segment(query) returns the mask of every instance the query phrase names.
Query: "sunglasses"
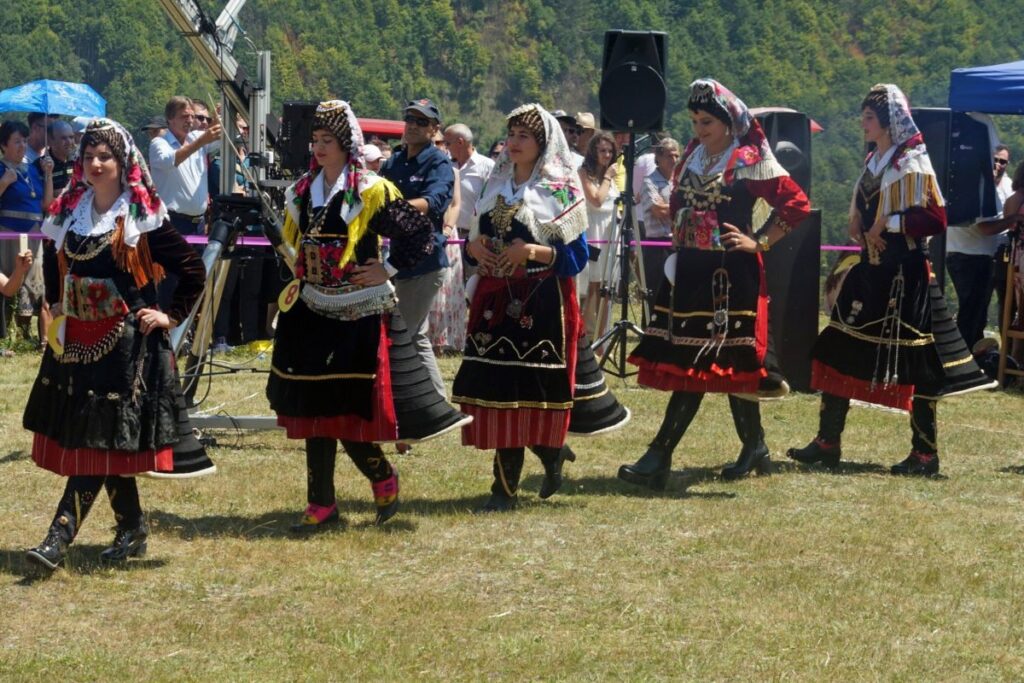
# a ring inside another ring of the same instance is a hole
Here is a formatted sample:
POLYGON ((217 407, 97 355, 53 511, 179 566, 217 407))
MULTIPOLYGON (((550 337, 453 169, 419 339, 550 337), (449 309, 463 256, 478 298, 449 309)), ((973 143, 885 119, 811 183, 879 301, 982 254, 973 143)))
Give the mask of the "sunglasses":
POLYGON ((426 127, 430 125, 431 119, 424 117, 410 114, 406 114, 403 120, 407 124, 415 125, 419 127, 426 127))
POLYGON ((206 123, 208 123, 212 121, 212 117, 203 115, 195 115, 194 118, 199 121, 206 123))
POLYGON ((1006 159, 998 158, 994 158, 994 163, 997 165, 1004 166, 1008 164, 1008 160, 1006 159))

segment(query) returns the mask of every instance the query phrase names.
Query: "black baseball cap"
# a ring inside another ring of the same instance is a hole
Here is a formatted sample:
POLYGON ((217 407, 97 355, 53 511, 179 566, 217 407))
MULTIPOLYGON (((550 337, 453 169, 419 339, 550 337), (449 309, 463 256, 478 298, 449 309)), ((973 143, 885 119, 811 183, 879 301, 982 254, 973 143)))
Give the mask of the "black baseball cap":
POLYGON ((423 99, 411 100, 407 103, 405 111, 414 110, 440 123, 442 119, 439 109, 429 98, 421 98, 423 99))
POLYGON ((161 115, 151 117, 147 123, 141 127, 141 130, 156 130, 169 127, 165 117, 161 115))

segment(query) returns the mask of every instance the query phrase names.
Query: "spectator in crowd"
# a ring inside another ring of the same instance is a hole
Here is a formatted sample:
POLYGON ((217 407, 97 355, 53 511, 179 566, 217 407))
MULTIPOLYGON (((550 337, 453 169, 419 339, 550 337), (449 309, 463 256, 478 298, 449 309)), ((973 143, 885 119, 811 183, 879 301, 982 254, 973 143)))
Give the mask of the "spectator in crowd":
POLYGON ((470 127, 461 123, 454 123, 446 129, 444 135, 450 155, 459 173, 461 194, 460 210, 455 222, 460 237, 464 239, 468 233, 476 201, 483 185, 494 166, 494 161, 478 152, 474 146, 474 137, 470 127))
POLYGON ((379 174, 384 158, 381 149, 375 145, 371 144, 364 145, 363 161, 365 168, 379 174))
MULTIPOLYGON (((1006 230, 999 233, 996 252, 993 262, 993 270, 992 287, 995 291, 997 298, 997 323, 1001 329, 1003 323, 1002 318, 1005 299, 1007 268, 1010 256, 1010 239, 1008 229, 1013 229, 1014 225, 1003 225, 1006 230)), ((1006 202, 1014 192, 1013 183, 1009 172, 1010 150, 1004 145, 997 145, 994 154, 993 172, 997 199, 997 206, 1005 219, 1014 212, 1006 212, 1006 202)))
POLYGON ((147 135, 149 140, 151 141, 156 138, 161 137, 166 133, 167 127, 167 121, 163 115, 151 117, 147 123, 140 128, 147 135))
MULTIPOLYGON (((671 138, 664 138, 654 149, 655 169, 644 178, 638 205, 643 227, 642 238, 646 240, 671 242, 672 237, 669 198, 671 190, 671 174, 680 158, 681 150, 679 143, 671 138)), ((645 286, 649 293, 655 291, 661 281, 665 261, 672 252, 672 246, 642 246, 645 278, 645 286)))
MULTIPOLYGON (((66 121, 55 120, 48 127, 47 135, 49 142, 49 155, 53 161, 53 188, 55 196, 69 184, 72 176, 76 152, 75 137, 72 125, 66 121)), ((36 165, 42 175, 43 173, 41 160, 37 160, 36 165)))
MULTIPOLYGON (((9 278, 2 272, 0 272, 0 296, 8 298, 14 298, 24 283, 33 262, 33 253, 27 249, 15 255, 13 270, 9 278)), ((4 349, 0 351, 0 356, 6 357, 14 355, 12 350, 4 349)), ((1 320, 4 314, 0 314, 1 320)))
POLYGON ((47 145, 46 136, 48 124, 53 121, 58 120, 56 116, 48 116, 47 114, 35 112, 29 114, 27 118, 29 131, 26 142, 27 146, 24 158, 24 163, 33 163, 43 156, 47 145))
MULTIPOLYGON (((2 153, 0 172, 0 230, 20 233, 37 232, 41 226, 44 210, 53 201, 53 160, 47 155, 41 156, 39 164, 25 162, 30 130, 23 122, 11 120, 0 125, 0 149, 2 153)), ((18 291, 15 316, 24 337, 29 338, 29 326, 33 313, 41 311, 42 291, 25 283, 18 291)), ((4 239, 0 244, 0 272, 11 272, 22 249, 17 241, 4 239)), ((46 337, 40 336, 40 345, 46 337)), ((6 317, 6 304, 3 308, 6 317)))
MULTIPOLYGON (((164 113, 169 128, 164 135, 151 140, 149 150, 151 174, 159 195, 167 206, 169 218, 175 229, 182 235, 200 235, 209 195, 207 153, 213 149, 207 147, 220 139, 221 126, 215 123, 204 130, 196 130, 196 121, 191 99, 183 96, 174 96, 166 104, 164 113)), ((169 272, 159 286, 160 305, 165 311, 171 304, 171 298, 178 279, 169 272)))
POLYGON ((489 150, 488 155, 490 159, 495 160, 499 157, 501 153, 504 149, 506 144, 504 140, 498 140, 493 143, 489 150))
POLYGON ((579 170, 579 177, 586 200, 587 223, 586 238, 589 251, 589 261, 577 280, 583 303, 583 318, 587 334, 596 339, 603 334, 604 329, 598 329, 601 299, 600 290, 608 259, 615 254, 617 245, 608 244, 616 214, 615 201, 620 193, 615 184, 615 169, 613 164, 618 151, 614 138, 601 130, 591 137, 586 156, 579 170))
POLYGON ((576 151, 578 145, 579 135, 579 129, 577 121, 575 117, 563 110, 559 109, 550 113, 559 123, 570 149, 575 168, 579 169, 583 162, 583 156, 576 151))
POLYGON ((596 132, 596 124, 594 115, 590 112, 580 112, 576 114, 576 119, 578 130, 578 137, 575 151, 585 155, 590 140, 596 132))
MULTIPOLYGON (((462 352, 465 343, 466 319, 466 308, 463 263, 461 245, 453 241, 457 236, 456 222, 462 206, 460 173, 452 160, 454 179, 452 200, 445 212, 443 222, 443 232, 448 242, 446 247, 449 266, 444 272, 444 279, 428 314, 427 333, 431 344, 436 354, 448 352, 462 352)), ((447 144, 439 131, 434 137, 434 146, 448 154, 447 144)))
MULTIPOLYGON (((1000 235, 1005 229, 1004 221, 998 219, 981 221, 970 226, 949 226, 946 237, 946 266, 956 292, 959 306, 956 317, 957 326, 969 350, 984 336, 993 286, 993 262, 999 245, 1000 235)), ((1009 193, 1000 190, 1009 159, 1009 149, 1001 145, 994 150, 993 165, 997 191, 997 209, 1001 218, 1002 205, 1009 193)))
POLYGON ((454 184, 453 166, 447 156, 431 143, 439 129, 442 118, 438 108, 430 99, 422 98, 408 102, 404 115, 404 146, 393 154, 381 168, 381 175, 395 184, 409 204, 429 218, 434 228, 434 251, 416 266, 397 271, 395 282, 399 310, 411 334, 418 353, 429 373, 435 388, 442 397, 447 395, 427 332, 427 315, 444 280, 445 270, 449 265, 443 228, 444 215, 452 200, 454 184))
MULTIPOLYGON (((632 190, 636 206, 639 207, 640 202, 640 198, 645 178, 656 169, 656 150, 662 139, 667 138, 667 133, 663 132, 654 132, 650 134, 650 146, 646 151, 635 158, 633 171, 632 190)), ((641 216, 637 214, 638 218, 641 216)))
POLYGON ((75 148, 76 154, 87 125, 92 119, 91 117, 81 116, 75 116, 72 120, 71 124, 74 132, 75 140, 75 148))

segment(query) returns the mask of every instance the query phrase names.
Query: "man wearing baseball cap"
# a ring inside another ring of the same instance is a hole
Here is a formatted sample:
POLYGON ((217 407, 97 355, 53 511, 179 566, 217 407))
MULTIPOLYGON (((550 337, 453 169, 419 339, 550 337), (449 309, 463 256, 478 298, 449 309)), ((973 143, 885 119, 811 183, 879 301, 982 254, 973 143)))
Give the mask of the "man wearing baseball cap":
POLYGON ((398 271, 394 277, 400 313, 413 337, 413 341, 438 393, 443 397, 447 394, 428 335, 428 314, 444 279, 444 270, 449 264, 445 249, 447 239, 443 231, 443 217, 453 198, 454 173, 451 161, 444 152, 433 145, 433 138, 438 133, 442 117, 438 108, 428 97, 409 101, 404 110, 404 146, 390 157, 381 167, 380 174, 398 187, 406 201, 429 218, 434 226, 434 252, 413 268, 398 271))
POLYGON ((572 152, 576 170, 580 168, 583 162, 583 156, 576 151, 579 137, 579 130, 576 118, 562 109, 558 109, 551 112, 552 116, 558 121, 562 129, 569 147, 572 152))
POLYGON ((149 119, 147 123, 140 128, 147 134, 150 140, 152 140, 157 137, 161 137, 166 131, 167 123, 165 116, 154 116, 149 119))
POLYGON ((596 123, 594 115, 590 112, 578 112, 576 115, 576 120, 579 132, 576 150, 580 154, 585 155, 587 147, 596 130, 596 123))

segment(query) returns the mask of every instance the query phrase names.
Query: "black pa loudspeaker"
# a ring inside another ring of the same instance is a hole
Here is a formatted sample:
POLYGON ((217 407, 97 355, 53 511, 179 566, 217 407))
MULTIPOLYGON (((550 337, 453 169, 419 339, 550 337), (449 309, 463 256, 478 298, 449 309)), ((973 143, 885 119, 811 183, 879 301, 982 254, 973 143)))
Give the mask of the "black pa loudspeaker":
POLYGON ((308 170, 311 157, 311 150, 312 124, 316 109, 317 103, 289 101, 284 103, 282 120, 277 141, 281 169, 290 172, 292 177, 297 177, 308 170))
MULTIPOLYGON (((995 216, 997 202, 992 167, 992 149, 987 125, 962 112, 954 112, 947 108, 911 108, 912 116, 921 132, 946 203, 947 221, 949 225, 972 226, 979 218, 995 216)), ((940 288, 945 285, 945 235, 932 237, 929 244, 929 254, 940 288)))
POLYGON ((764 255, 766 282, 769 298, 769 319, 774 351, 782 372, 794 390, 810 392, 811 370, 811 350, 818 336, 818 324, 820 273, 821 212, 816 208, 796 229, 764 255))
POLYGON ((756 116, 764 130, 770 146, 777 160, 809 197, 811 196, 811 183, 812 159, 810 119, 802 112, 766 112, 756 116))
POLYGON ((945 108, 912 108, 912 116, 921 131, 946 202, 947 221, 951 225, 969 225, 984 217, 991 217, 997 215, 991 144, 988 125, 962 112, 954 112, 945 108))
POLYGON ((601 84, 599 90, 600 124, 603 129, 628 132, 660 130, 664 127, 664 113, 667 97, 667 90, 664 78, 666 68, 665 33, 653 31, 636 31, 610 30, 605 33, 601 84))

